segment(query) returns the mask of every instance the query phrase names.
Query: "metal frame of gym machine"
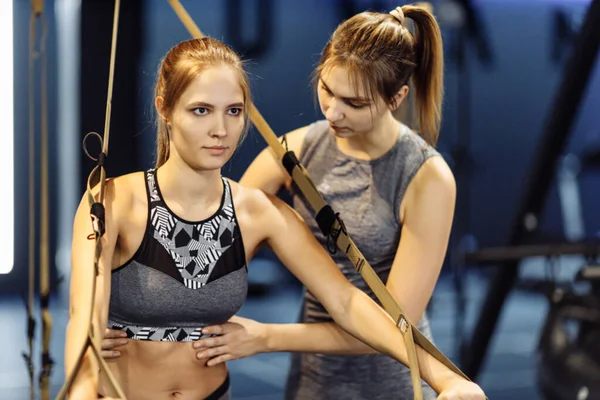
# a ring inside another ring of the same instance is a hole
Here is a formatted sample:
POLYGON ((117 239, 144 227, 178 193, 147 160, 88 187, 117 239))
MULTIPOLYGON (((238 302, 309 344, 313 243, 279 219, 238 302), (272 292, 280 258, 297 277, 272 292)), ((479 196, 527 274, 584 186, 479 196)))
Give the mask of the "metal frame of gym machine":
POLYGON ((554 177, 559 159, 578 113, 579 106, 584 96, 586 87, 597 58, 600 45, 600 0, 592 0, 589 6, 583 23, 574 41, 569 59, 565 66, 562 81, 556 94, 530 168, 516 213, 512 223, 507 247, 484 249, 477 252, 465 254, 464 261, 469 264, 497 263, 489 288, 471 339, 462 343, 461 364, 464 372, 474 380, 479 372, 505 300, 517 281, 519 263, 523 258, 538 256, 555 256, 567 254, 600 255, 600 241, 586 241, 575 243, 544 243, 536 245, 526 245, 534 242, 539 223, 532 224, 527 221, 538 221, 554 177))

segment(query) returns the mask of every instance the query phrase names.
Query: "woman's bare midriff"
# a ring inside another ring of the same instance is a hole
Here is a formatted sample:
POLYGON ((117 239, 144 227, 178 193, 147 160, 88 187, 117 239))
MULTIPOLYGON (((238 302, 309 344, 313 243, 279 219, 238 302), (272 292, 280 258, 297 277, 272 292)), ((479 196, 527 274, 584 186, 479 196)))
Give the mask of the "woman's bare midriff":
MULTIPOLYGON (((227 374, 227 367, 223 364, 213 367, 206 366, 206 359, 200 360, 196 359, 196 350, 192 348, 192 343, 160 342, 129 340, 126 346, 120 348, 121 356, 117 359, 107 361, 112 372, 129 400, 202 400, 214 392, 225 381, 227 374)), ((105 376, 101 373, 100 390, 101 395, 109 395, 113 393, 105 376)))

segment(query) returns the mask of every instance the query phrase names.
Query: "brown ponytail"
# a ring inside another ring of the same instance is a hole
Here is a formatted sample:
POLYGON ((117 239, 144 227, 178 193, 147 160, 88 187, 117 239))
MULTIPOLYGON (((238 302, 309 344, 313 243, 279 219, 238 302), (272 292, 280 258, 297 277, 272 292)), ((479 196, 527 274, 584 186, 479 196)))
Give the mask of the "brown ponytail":
POLYGON ((438 24, 434 17, 426 8, 408 5, 401 8, 405 16, 413 20, 415 28, 414 39, 415 68, 412 77, 415 90, 415 96, 419 127, 429 143, 435 144, 438 138, 442 113, 442 104, 444 92, 443 82, 444 64, 442 37, 438 24))

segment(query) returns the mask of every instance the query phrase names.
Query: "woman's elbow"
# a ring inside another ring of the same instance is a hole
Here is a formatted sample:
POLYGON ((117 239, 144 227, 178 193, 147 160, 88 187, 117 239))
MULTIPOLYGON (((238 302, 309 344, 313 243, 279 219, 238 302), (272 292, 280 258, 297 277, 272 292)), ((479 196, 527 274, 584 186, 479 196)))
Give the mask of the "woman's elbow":
POLYGON ((71 328, 77 330, 81 329, 85 330, 89 329, 90 325, 94 326, 96 331, 103 332, 107 324, 107 314, 102 305, 96 305, 93 309, 93 316, 91 315, 92 309, 91 305, 77 304, 75 302, 71 302, 69 309, 69 319, 67 329, 71 328))
POLYGON ((332 292, 335 298, 330 301, 327 308, 327 311, 336 322, 342 322, 350 318, 352 311, 355 307, 355 304, 364 293, 349 282, 342 284, 338 290, 332 292))

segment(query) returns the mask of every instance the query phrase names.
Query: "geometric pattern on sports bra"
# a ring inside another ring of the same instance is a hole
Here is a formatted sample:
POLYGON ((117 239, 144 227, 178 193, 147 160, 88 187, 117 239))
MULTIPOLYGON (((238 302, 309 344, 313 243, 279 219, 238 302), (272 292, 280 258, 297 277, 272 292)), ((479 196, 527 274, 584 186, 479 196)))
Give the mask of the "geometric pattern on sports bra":
POLYGON ((222 208, 212 217, 200 224, 191 224, 178 220, 165 206, 158 193, 154 177, 154 170, 147 175, 151 203, 159 203, 151 205, 151 223, 153 227, 153 237, 168 251, 175 263, 183 279, 184 284, 187 288, 196 289, 203 287, 207 282, 211 273, 220 257, 234 243, 234 231, 236 227, 230 189, 228 183, 223 179, 225 194, 222 208))
POLYGON ((176 342, 193 342, 198 340, 202 337, 201 328, 161 327, 147 327, 127 326, 113 322, 110 326, 111 329, 124 331, 129 339, 136 340, 161 341, 176 342))

